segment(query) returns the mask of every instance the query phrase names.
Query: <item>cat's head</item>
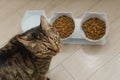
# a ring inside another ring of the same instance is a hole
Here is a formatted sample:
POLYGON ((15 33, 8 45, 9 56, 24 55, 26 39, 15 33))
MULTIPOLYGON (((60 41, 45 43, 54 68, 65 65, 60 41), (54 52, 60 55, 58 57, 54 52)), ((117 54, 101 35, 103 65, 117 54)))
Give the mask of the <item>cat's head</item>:
POLYGON ((60 50, 60 45, 61 47, 60 43, 60 39, 59 34, 55 28, 48 23, 44 16, 41 16, 40 21, 41 19, 41 21, 40 25, 27 31, 19 36, 18 39, 18 41, 22 43, 28 50, 35 54, 35 56, 43 56, 41 55, 46 56, 53 56, 57 54, 60 50))

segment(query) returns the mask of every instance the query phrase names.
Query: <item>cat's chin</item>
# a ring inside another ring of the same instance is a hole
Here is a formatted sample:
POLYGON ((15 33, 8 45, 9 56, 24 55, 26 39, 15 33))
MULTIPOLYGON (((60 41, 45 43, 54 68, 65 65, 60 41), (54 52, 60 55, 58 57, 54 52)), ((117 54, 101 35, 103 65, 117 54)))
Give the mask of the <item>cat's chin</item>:
POLYGON ((60 49, 56 50, 53 50, 52 54, 53 56, 57 55, 60 51, 60 49))
POLYGON ((40 58, 43 57, 51 57, 55 55, 51 55, 45 54, 47 55, 44 54, 38 53, 34 55, 39 58, 40 56, 40 58))

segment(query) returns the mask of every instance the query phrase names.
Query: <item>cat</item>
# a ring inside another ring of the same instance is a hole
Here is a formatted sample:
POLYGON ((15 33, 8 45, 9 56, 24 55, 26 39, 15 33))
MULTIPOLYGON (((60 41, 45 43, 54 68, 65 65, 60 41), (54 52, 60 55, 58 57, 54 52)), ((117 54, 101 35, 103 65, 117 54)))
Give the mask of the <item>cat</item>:
POLYGON ((40 25, 29 30, 23 33, 17 35, 10 40, 4 47, 0 49, 0 80, 51 80, 47 77, 46 76, 47 71, 48 73, 50 63, 53 56, 54 56, 58 53, 59 53, 61 47, 59 34, 55 28, 49 24, 44 16, 41 16, 40 21, 40 25))

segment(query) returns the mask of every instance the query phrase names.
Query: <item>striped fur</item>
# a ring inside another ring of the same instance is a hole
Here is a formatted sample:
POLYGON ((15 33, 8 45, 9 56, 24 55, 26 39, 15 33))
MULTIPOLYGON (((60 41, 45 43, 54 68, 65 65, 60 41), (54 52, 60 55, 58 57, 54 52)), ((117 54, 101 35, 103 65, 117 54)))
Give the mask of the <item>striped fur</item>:
POLYGON ((0 49, 0 80, 50 80, 44 75, 48 72, 50 63, 53 56, 57 54, 55 53, 58 53, 60 48, 59 34, 57 33, 56 29, 49 25, 44 17, 42 15, 41 21, 41 25, 32 29, 31 29, 24 33, 16 35, 15 37, 11 39, 7 45, 0 49))

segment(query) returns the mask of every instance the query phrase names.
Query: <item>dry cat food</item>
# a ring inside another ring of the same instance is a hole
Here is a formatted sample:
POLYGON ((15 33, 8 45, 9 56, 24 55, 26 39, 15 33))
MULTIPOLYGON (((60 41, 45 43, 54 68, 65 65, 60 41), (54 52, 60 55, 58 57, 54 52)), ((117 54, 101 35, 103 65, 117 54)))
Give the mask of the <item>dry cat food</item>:
POLYGON ((56 27, 57 31, 59 32, 60 38, 64 39, 65 38, 69 37, 73 32, 74 31, 74 27, 75 27, 73 19, 69 18, 71 17, 65 16, 64 15, 59 17, 53 22, 53 26, 56 27))
POLYGON ((87 20, 82 24, 82 28, 87 38, 94 40, 97 40, 101 38, 105 35, 105 30, 106 30, 105 26, 105 22, 97 18, 91 18, 87 20))

